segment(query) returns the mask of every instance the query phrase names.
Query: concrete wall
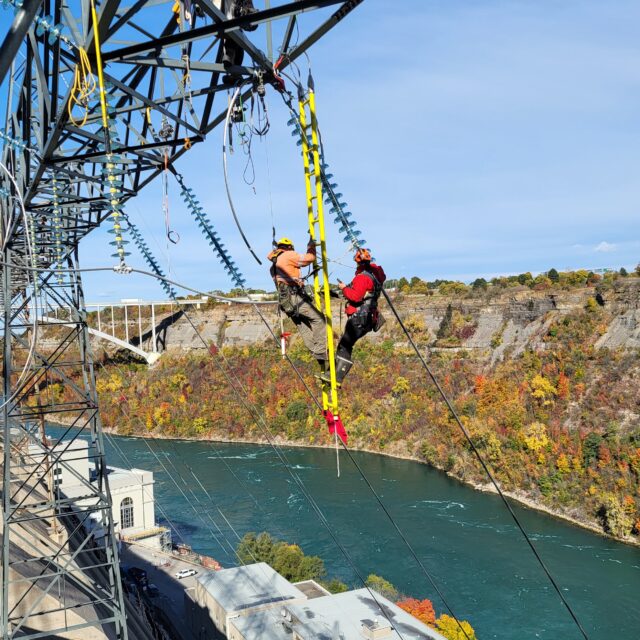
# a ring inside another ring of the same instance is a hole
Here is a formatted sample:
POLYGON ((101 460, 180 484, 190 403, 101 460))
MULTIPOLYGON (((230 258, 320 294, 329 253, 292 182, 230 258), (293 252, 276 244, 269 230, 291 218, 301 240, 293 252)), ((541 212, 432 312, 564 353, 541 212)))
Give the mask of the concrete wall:
POLYGON ((124 473, 116 482, 111 483, 111 489, 114 512, 114 518, 116 522, 115 531, 126 535, 154 528, 156 526, 155 519, 154 494, 153 489, 154 481, 152 472, 135 469, 124 473), (132 527, 122 529, 121 514, 121 505, 126 498, 130 498, 133 504, 134 522, 132 527))
MULTIPOLYGON (((60 487, 60 491, 66 492, 67 487, 73 487, 82 486, 81 478, 88 482, 90 478, 90 465, 88 457, 88 451, 89 443, 85 440, 79 438, 72 442, 64 441, 53 447, 53 452, 46 464, 47 465, 58 459, 65 464, 57 463, 53 464, 51 471, 53 482, 53 488, 60 487)), ((40 463, 44 456, 41 449, 34 445, 30 445, 30 456, 36 463, 40 463)))
POLYGON ((227 619, 227 615, 223 608, 209 593, 203 585, 197 582, 196 587, 185 592, 185 609, 188 625, 192 632, 194 638, 211 638, 226 637, 227 619))

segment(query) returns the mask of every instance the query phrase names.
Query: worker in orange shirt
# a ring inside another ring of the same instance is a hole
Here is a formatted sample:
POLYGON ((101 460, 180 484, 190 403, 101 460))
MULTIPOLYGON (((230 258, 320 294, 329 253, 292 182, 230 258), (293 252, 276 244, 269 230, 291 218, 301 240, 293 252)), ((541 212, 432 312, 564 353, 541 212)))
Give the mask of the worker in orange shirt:
POLYGON ((325 318, 323 314, 315 305, 311 297, 306 293, 301 275, 301 269, 313 263, 316 258, 316 246, 310 239, 305 255, 295 252, 293 243, 289 238, 284 237, 277 241, 276 247, 267 257, 272 263, 270 271, 278 292, 280 308, 295 324, 305 344, 324 372, 326 357, 326 335, 325 318))

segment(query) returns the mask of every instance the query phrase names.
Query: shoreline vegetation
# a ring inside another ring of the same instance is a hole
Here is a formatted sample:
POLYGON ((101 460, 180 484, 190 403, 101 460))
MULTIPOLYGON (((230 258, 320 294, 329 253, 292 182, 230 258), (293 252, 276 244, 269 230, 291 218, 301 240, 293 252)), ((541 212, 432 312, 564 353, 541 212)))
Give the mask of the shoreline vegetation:
MULTIPOLYGON (((503 494, 509 499, 525 507, 545 514, 596 534, 602 537, 633 546, 640 547, 640 540, 631 537, 621 538, 605 532, 595 519, 591 522, 582 520, 542 503, 534 500, 521 491, 516 492, 506 490, 501 487, 503 494)), ((103 427, 104 432, 112 436, 135 439, 174 440, 174 441, 231 444, 244 444, 266 446, 270 446, 266 439, 244 439, 219 437, 214 438, 196 437, 186 437, 144 434, 122 435, 115 429, 103 427)), ((469 487, 479 492, 497 494, 495 487, 488 481, 484 483, 475 482, 459 478, 442 468, 435 467, 414 455, 384 452, 364 447, 351 447, 353 451, 409 461, 428 466, 469 487)), ((316 444, 302 443, 277 436, 274 440, 274 445, 295 448, 331 449, 335 446, 330 444, 316 444)), ((57 426, 67 426, 58 417, 57 426)))
MULTIPOLYGON (((516 502, 522 506, 551 516, 606 538, 634 546, 640 547, 640 540, 631 537, 619 538, 603 531, 596 521, 590 522, 580 520, 570 515, 534 500, 522 492, 515 492, 506 490, 501 487, 502 492, 508 499, 516 502)), ((441 468, 435 467, 416 456, 389 453, 370 449, 357 447, 350 450, 370 454, 405 460, 428 466, 469 487, 480 492, 498 495, 496 489, 490 482, 480 483, 461 479, 441 468)), ((270 446, 267 440, 255 440, 221 439, 173 438, 144 435, 128 436, 120 436, 117 432, 109 430, 109 434, 121 437, 142 438, 172 439, 178 441, 220 443, 227 444, 244 444, 270 446)), ((334 445, 324 444, 309 444, 279 439, 275 445, 296 448, 308 448, 331 449, 334 445)))
MULTIPOLYGON (((456 286, 440 282, 437 294, 419 293, 421 281, 398 282, 398 309, 419 348, 427 354, 430 366, 455 409, 474 447, 452 418, 397 326, 389 321, 381 332, 358 342, 354 351, 355 365, 340 393, 340 414, 349 435, 350 449, 422 462, 480 491, 493 491, 472 450, 477 448, 505 495, 527 507, 628 544, 640 544, 640 399, 636 390, 640 372, 640 350, 636 327, 640 278, 624 273, 550 272, 542 279, 515 278, 456 286), (478 297, 485 287, 506 289, 503 297, 469 305, 461 287, 478 297)), ((161 359, 151 368, 122 354, 102 352, 96 361, 97 389, 103 424, 112 434, 205 441, 266 443, 265 429, 276 442, 290 446, 333 447, 325 422, 301 383, 270 343, 263 341, 246 309, 225 309, 204 309, 196 320, 218 339, 209 338, 209 350, 180 348, 189 343, 185 328, 176 328, 161 359), (224 329, 232 323, 234 337, 246 332, 245 345, 227 346, 224 329)), ((307 387, 317 392, 316 366, 292 328, 285 323, 285 330, 295 334, 288 351, 307 387)), ((48 386, 54 404, 70 397, 62 381, 48 386)))

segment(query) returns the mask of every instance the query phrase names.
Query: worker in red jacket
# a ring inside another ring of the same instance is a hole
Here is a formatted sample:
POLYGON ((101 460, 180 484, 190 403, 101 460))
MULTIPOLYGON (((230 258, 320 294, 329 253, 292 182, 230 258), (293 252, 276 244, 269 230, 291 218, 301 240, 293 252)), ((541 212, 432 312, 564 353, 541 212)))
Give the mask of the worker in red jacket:
POLYGON ((338 345, 336 353, 336 374, 337 380, 340 385, 353 365, 351 358, 353 347, 358 340, 371 331, 379 327, 378 299, 382 291, 382 287, 386 277, 382 267, 372 262, 370 252, 366 249, 358 249, 355 254, 354 259, 357 264, 355 276, 349 285, 338 281, 342 293, 347 301, 346 310, 348 318, 343 335, 338 345))

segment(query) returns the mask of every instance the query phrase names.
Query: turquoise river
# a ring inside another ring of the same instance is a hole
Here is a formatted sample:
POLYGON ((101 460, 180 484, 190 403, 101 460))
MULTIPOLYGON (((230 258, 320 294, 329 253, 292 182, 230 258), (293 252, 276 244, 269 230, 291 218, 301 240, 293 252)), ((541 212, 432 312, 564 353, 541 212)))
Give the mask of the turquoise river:
MULTIPOLYGON (((272 448, 258 445, 149 440, 109 437, 107 441, 108 461, 115 466, 133 466, 155 472, 156 518, 174 527, 174 541, 184 540, 200 553, 211 555, 227 567, 234 562, 231 549, 245 532, 267 530, 275 536, 300 545, 306 553, 321 556, 331 577, 336 576, 351 585, 360 586, 351 561, 362 575, 380 574, 409 596, 432 599, 438 615, 445 609, 348 456, 340 455, 341 477, 336 477, 336 451, 304 448, 281 449, 292 472, 299 477, 350 556, 350 561, 344 556, 272 448)), ((470 620, 480 640, 579 640, 581 636, 498 497, 480 493, 420 463, 370 454, 352 454, 458 616, 470 620)), ((515 506, 515 510, 586 629, 591 640, 640 640, 640 548, 620 544, 530 509, 515 506)))

